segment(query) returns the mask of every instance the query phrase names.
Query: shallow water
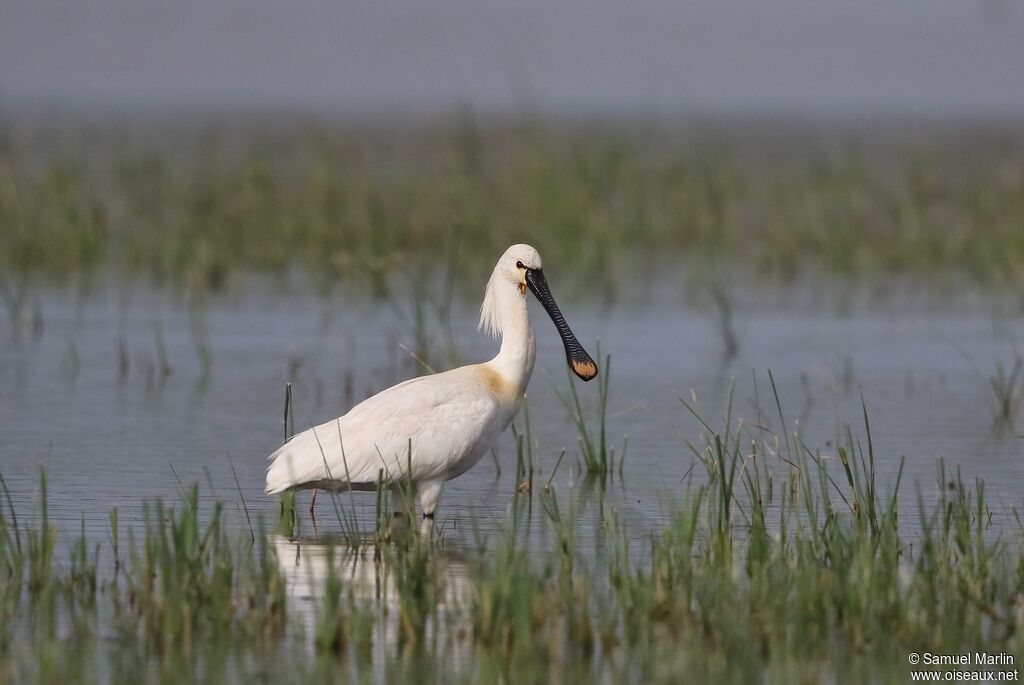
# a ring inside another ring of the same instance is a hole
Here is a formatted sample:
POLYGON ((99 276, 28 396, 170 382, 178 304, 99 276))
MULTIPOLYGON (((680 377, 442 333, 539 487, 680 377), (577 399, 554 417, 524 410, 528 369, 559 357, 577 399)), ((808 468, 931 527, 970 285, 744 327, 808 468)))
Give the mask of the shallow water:
MULTIPOLYGON (((392 308, 299 296, 252 296, 207 302, 200 327, 180 301, 143 291, 117 297, 94 296, 83 301, 52 292, 41 299, 42 327, 14 330, 6 320, 0 336, 0 468, 22 519, 38 518, 39 466, 45 467, 49 483, 49 514, 67 545, 83 520, 88 534, 106 540, 109 509, 117 505, 123 525, 141 522, 144 499, 176 500, 183 486, 199 482, 204 500, 226 499, 233 524, 247 530, 246 507, 252 520, 276 521, 277 499, 262 495, 265 458, 283 439, 282 410, 285 381, 294 383, 296 430, 337 416, 361 398, 420 371, 405 348, 413 348, 413 331, 392 308), (205 337, 213 363, 204 376, 196 340, 205 337), (159 369, 161 339, 171 371, 164 376, 159 369)), ((936 459, 961 469, 965 482, 983 478, 997 533, 1024 491, 1024 428, 994 430, 988 377, 1000 362, 1011 367, 1024 333, 1024 321, 965 313, 899 315, 869 311, 839 315, 817 307, 811 314, 787 308, 740 307, 735 314, 739 356, 723 363, 722 339, 713 317, 687 304, 599 309, 565 303, 566 316, 583 342, 601 339, 601 350, 612 354, 608 434, 618 456, 624 434, 629 436, 623 479, 614 481, 602 498, 584 483, 575 457, 577 436, 552 386, 565 390, 567 381, 560 341, 538 305, 532 309, 540 352, 528 399, 539 487, 550 479, 581 531, 581 548, 599 554, 600 541, 586 533, 601 521, 602 508, 613 508, 639 543, 661 526, 689 485, 705 476, 684 441, 699 442, 700 426, 678 399, 695 400, 716 430, 721 426, 729 384, 735 379, 733 417, 777 431, 780 424, 766 371, 773 371, 788 426, 829 457, 847 422, 862 439, 861 392, 867 404, 881 489, 891 489, 901 456, 907 457, 902 492, 903 521, 917 520, 916 486, 926 502, 936 499, 936 459), (570 452, 554 476, 551 472, 562 448, 570 452)), ((515 442, 510 430, 498 443, 499 474, 489 457, 445 488, 438 522, 453 551, 470 550, 505 525, 515 498, 515 442)), ((474 309, 467 306, 451 318, 457 358, 467 363, 488 357, 497 345, 475 333, 474 309)), ((547 547, 550 528, 529 521, 544 518, 541 506, 520 500, 523 539, 547 547)), ((303 515, 305 537, 340 532, 330 499, 321 494, 315 531, 303 515)), ((373 529, 375 499, 372 494, 354 495, 362 528, 373 529)), ((598 387, 595 383, 578 386, 587 407, 595 407, 598 387)))

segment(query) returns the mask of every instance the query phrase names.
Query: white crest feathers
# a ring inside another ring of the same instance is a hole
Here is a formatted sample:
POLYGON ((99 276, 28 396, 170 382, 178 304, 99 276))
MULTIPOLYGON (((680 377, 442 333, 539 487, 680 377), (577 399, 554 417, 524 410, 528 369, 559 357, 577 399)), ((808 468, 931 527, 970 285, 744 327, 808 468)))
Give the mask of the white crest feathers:
POLYGON ((488 335, 495 338, 500 337, 503 333, 498 307, 498 299, 497 288, 501 285, 495 281, 501 277, 497 268, 492 274, 487 284, 483 301, 481 307, 478 329, 488 335))

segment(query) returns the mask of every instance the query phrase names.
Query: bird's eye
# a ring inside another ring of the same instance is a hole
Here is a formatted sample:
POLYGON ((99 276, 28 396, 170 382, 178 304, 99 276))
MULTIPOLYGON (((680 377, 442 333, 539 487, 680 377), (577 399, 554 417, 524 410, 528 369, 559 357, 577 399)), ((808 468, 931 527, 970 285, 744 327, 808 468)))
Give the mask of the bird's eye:
POLYGON ((524 269, 526 268, 524 264, 520 261, 517 261, 516 265, 517 269, 524 269))

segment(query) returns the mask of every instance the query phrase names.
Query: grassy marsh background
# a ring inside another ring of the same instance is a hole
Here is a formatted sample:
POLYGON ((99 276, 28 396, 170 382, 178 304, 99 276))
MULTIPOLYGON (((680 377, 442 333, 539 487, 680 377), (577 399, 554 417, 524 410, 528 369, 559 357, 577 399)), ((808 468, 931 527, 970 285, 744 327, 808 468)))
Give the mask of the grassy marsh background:
POLYGON ((94 124, 33 123, 13 117, 0 131, 0 265, 4 294, 10 303, 27 281, 85 282, 110 272, 194 291, 220 288, 240 273, 301 273, 320 291, 337 282, 387 295, 389 275, 401 270, 433 274, 478 291, 500 247, 519 240, 542 246, 545 257, 590 294, 608 295, 653 270, 726 268, 750 279, 791 279, 808 273, 849 278, 890 275, 949 282, 952 277, 994 288, 1014 288, 1024 281, 1024 134, 1012 125, 899 123, 894 124, 738 122, 731 126, 566 122, 549 124, 479 120, 467 115, 423 124, 345 124, 214 120, 206 126, 155 121, 94 124))

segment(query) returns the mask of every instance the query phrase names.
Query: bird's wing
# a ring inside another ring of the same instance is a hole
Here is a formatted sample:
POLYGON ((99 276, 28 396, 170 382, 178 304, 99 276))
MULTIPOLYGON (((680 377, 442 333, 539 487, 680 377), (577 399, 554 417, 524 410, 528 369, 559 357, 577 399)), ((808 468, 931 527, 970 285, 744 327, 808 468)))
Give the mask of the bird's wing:
POLYGON ((273 454, 267 477, 267 493, 279 492, 292 487, 311 486, 329 481, 342 486, 371 486, 376 484, 382 471, 386 482, 406 478, 412 465, 412 478, 419 480, 442 476, 462 457, 475 450, 482 440, 494 437, 494 422, 498 401, 472 367, 464 367, 444 373, 416 378, 392 387, 360 403, 346 415, 298 434, 273 454))

